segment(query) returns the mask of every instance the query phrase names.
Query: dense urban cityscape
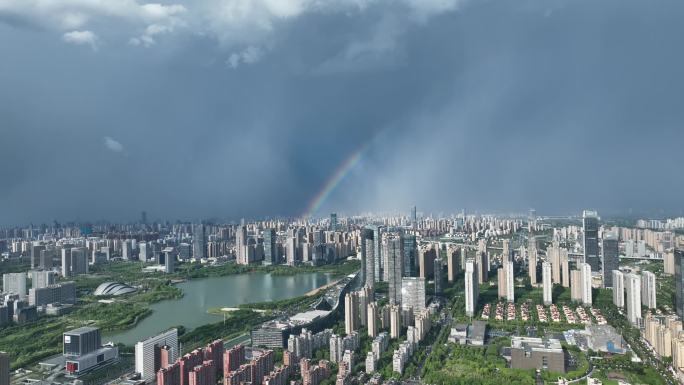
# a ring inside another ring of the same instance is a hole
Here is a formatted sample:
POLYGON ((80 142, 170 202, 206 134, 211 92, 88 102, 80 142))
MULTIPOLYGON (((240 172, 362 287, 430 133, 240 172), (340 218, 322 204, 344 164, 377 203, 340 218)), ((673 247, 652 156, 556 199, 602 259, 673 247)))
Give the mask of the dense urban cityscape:
POLYGON ((684 380, 684 288, 682 270, 684 259, 684 218, 650 220, 602 219, 596 211, 586 210, 577 216, 544 217, 532 210, 526 215, 509 216, 456 214, 448 216, 419 215, 415 207, 406 215, 341 217, 244 221, 238 224, 148 222, 145 212, 136 224, 91 223, 1 228, 0 245, 3 289, 0 313, 1 384, 49 385, 54 384, 190 385, 295 384, 495 384, 504 380, 516 384, 568 383, 674 384, 684 380), (230 302, 240 289, 228 286, 218 295, 224 306, 203 309, 217 318, 193 329, 182 323, 184 308, 177 304, 166 329, 160 322, 155 330, 132 343, 122 343, 115 331, 131 329, 155 312, 156 303, 179 301, 186 283, 241 276, 289 279, 304 274, 322 274, 324 278, 293 297, 273 299, 269 293, 258 303, 230 302))
POLYGON ((0 0, 0 385, 684 385, 684 180, 681 176, 684 111, 684 0, 0 0))

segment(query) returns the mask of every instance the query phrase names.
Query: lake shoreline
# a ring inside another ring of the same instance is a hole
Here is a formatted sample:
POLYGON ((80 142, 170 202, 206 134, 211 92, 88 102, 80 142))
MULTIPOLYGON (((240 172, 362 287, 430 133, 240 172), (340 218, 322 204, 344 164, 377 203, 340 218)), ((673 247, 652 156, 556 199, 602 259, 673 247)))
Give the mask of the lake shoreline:
POLYGON ((256 270, 251 272, 210 277, 194 278, 179 282, 173 282, 172 285, 182 291, 180 298, 162 299, 149 304, 151 312, 125 327, 107 331, 103 336, 115 343, 121 343, 127 346, 132 346, 138 341, 154 335, 170 327, 183 326, 189 332, 199 327, 214 323, 221 320, 222 316, 216 312, 209 312, 211 308, 217 309, 226 308, 291 299, 314 294, 323 288, 337 281, 331 273, 311 272, 304 271, 293 275, 277 275, 256 270))

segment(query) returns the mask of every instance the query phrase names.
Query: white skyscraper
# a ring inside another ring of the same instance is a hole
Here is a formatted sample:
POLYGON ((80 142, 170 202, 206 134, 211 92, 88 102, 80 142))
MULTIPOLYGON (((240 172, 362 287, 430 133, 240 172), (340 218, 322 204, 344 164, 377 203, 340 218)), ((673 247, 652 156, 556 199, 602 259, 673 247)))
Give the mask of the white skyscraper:
POLYGON ((624 283, 626 291, 626 298, 625 296, 627 312, 627 317, 630 322, 635 325, 640 325, 641 321, 641 276, 631 273, 624 276, 624 283))
POLYGON ((235 236, 236 238, 235 242, 236 254, 236 264, 248 264, 247 257, 247 230, 246 226, 242 225, 237 227, 235 236))
POLYGON ((547 262, 543 262, 542 267, 543 291, 543 299, 544 305, 552 305, 552 292, 553 288, 552 281, 552 268, 551 263, 547 262))
POLYGON ((613 287, 613 301, 614 305, 621 308, 624 307, 624 275, 621 271, 617 270, 612 270, 613 281, 612 279, 613 287))
POLYGON ((27 273, 23 272, 18 273, 11 273, 3 274, 3 292, 7 294, 8 293, 18 294, 21 298, 26 298, 27 294, 27 273))
POLYGON ((536 239, 533 235, 528 238, 528 247, 527 251, 528 257, 528 272, 530 280, 530 284, 533 286, 537 286, 537 275, 536 271, 537 265, 537 256, 536 239))
POLYGON ((296 237, 292 236, 291 236, 287 238, 286 245, 286 260, 288 265, 293 266, 296 264, 297 258, 297 246, 296 237))
POLYGON ((592 303, 592 286, 591 265, 588 263, 580 263, 579 266, 581 277, 582 303, 586 306, 590 306, 592 303))
POLYGON ((477 304, 479 292, 478 279, 478 274, 475 262, 471 259, 466 260, 465 273, 465 297, 466 315, 473 317, 477 308, 477 304))
POLYGON ((649 271, 643 271, 641 279, 641 300, 643 305, 650 309, 656 309, 656 278, 655 274, 649 271))
POLYGON ((506 296, 507 302, 511 303, 515 303, 514 287, 515 279, 514 280, 513 262, 512 261, 504 263, 504 269, 506 277, 506 296))
POLYGON ((157 358, 155 352, 158 347, 168 346, 170 351, 170 362, 174 362, 178 357, 179 353, 177 329, 172 329, 158 335, 139 342, 135 346, 135 371, 141 375, 141 379, 146 381, 155 378, 155 362, 157 358))
POLYGON ((139 260, 143 262, 147 262, 151 257, 152 256, 151 249, 151 245, 146 242, 141 242, 138 244, 139 254, 139 260))

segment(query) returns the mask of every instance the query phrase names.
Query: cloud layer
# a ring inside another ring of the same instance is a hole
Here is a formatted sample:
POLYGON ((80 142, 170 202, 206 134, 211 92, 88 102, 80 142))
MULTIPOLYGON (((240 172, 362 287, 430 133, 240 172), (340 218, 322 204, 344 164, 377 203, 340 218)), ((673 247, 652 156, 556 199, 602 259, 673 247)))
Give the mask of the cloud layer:
POLYGON ((57 220, 132 220, 144 209, 152 218, 185 219, 300 215, 342 163, 362 148, 362 158, 324 203, 320 214, 330 211, 353 213, 374 210, 405 210, 416 203, 421 211, 524 211, 534 206, 540 214, 576 212, 586 207, 625 212, 647 210, 655 215, 680 214, 683 181, 677 177, 684 116, 684 55, 675 49, 684 31, 680 18, 684 5, 670 0, 655 8, 636 0, 563 1, 337 0, 227 0, 171 1, 160 4, 131 0, 103 2, 95 0, 0 0, 0 85, 0 163, 14 166, 0 169, 0 223, 21 223, 57 220))
POLYGON ((307 15, 339 13, 344 14, 359 12, 375 7, 399 7, 419 20, 428 16, 456 9, 463 0, 402 0, 398 1, 380 0, 203 0, 188 2, 181 0, 168 4, 154 3, 137 0, 105 1, 97 0, 56 0, 52 1, 30 0, 0 0, 0 18, 71 34, 88 28, 88 32, 116 41, 123 39, 133 45, 148 47, 156 43, 159 36, 172 33, 179 28, 190 35, 210 35, 223 43, 238 44, 248 44, 261 43, 275 33, 285 23, 307 15))

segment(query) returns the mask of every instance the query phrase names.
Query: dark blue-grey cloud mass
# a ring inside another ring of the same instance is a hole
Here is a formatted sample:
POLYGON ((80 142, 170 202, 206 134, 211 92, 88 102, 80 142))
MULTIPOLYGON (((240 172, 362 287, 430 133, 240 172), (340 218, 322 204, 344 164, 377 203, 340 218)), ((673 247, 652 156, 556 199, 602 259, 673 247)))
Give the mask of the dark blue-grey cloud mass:
POLYGON ((414 203, 424 211, 521 211, 533 206, 541 213, 566 213, 590 207, 608 211, 659 210, 680 214, 683 179, 679 176, 684 129, 684 55, 681 51, 684 5, 676 1, 582 1, 330 0, 209 0, 152 4, 131 0, 108 4, 91 0, 28 1, 0 0, 0 224, 61 220, 133 220, 145 209, 151 218, 186 219, 300 215, 340 165, 362 147, 362 157, 323 204, 321 212, 404 211, 414 203))

